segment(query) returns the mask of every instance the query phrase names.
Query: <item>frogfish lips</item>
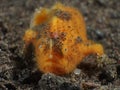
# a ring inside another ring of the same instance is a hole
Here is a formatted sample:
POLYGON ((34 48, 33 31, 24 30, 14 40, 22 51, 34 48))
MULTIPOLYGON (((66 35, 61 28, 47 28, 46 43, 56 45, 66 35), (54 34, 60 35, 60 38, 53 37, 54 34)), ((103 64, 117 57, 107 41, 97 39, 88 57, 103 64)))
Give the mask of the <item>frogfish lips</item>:
POLYGON ((61 51, 58 50, 60 49, 53 49, 53 50, 49 57, 46 61, 45 65, 44 66, 44 70, 45 72, 50 71, 48 72, 54 73, 60 75, 62 75, 62 73, 65 73, 65 68, 62 63, 63 63, 64 56, 63 55, 61 51))

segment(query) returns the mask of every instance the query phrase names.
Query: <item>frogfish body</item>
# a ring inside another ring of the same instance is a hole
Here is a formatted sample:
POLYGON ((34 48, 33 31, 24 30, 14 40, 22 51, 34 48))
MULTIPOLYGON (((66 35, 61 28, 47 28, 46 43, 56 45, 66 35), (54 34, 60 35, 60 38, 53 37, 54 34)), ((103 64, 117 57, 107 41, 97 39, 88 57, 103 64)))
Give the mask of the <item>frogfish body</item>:
POLYGON ((97 44, 90 40, 88 40, 86 32, 86 28, 83 16, 81 14, 78 10, 72 7, 61 5, 63 4, 58 3, 53 6, 53 7, 49 9, 45 8, 39 9, 35 12, 30 24, 30 28, 25 32, 24 38, 25 44, 25 48, 26 48, 30 45, 28 44, 32 44, 34 48, 35 56, 38 69, 44 73, 49 73, 47 72, 53 73, 59 75, 67 74, 73 71, 77 66, 86 56, 91 54, 102 55, 104 52, 103 48, 101 44, 97 44))

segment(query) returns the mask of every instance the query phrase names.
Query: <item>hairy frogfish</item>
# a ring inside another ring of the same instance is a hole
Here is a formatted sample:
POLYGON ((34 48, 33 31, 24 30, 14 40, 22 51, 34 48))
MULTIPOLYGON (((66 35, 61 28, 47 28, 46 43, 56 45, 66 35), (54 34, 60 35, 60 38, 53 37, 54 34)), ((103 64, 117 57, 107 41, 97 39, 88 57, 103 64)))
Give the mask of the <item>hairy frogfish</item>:
POLYGON ((73 71, 77 66, 86 56, 91 54, 95 54, 99 56, 105 53, 102 45, 100 44, 95 43, 94 41, 88 40, 86 30, 85 22, 83 17, 79 11, 79 10, 76 9, 72 7, 63 5, 61 3, 57 3, 50 8, 41 8, 35 11, 35 12, 31 21, 30 26, 26 31, 24 37, 23 37, 25 44, 25 48, 26 48, 31 44, 33 45, 34 49, 34 53, 36 61, 37 66, 40 71, 44 73, 53 73, 57 75, 62 75, 67 74, 73 71))

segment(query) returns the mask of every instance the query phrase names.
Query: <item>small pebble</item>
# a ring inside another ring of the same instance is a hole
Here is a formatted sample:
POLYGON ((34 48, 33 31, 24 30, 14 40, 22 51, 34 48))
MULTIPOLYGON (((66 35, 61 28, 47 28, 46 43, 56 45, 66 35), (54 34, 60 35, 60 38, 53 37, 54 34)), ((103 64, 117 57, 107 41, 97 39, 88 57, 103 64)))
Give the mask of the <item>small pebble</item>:
POLYGON ((104 0, 96 0, 97 3, 101 6, 106 6, 107 5, 106 2, 108 1, 104 0))
POLYGON ((100 30, 96 30, 95 32, 97 36, 97 39, 100 40, 104 38, 104 32, 103 34, 100 30))
POLYGON ((74 72, 74 74, 79 75, 81 72, 81 70, 79 69, 75 69, 74 72))

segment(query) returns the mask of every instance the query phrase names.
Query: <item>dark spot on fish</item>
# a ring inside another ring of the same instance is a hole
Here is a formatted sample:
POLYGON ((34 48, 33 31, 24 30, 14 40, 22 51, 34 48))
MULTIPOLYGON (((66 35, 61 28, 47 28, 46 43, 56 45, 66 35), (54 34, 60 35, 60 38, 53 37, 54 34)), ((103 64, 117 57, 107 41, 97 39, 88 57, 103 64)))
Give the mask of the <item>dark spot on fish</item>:
POLYGON ((43 24, 38 25, 32 28, 32 30, 36 31, 38 33, 37 38, 38 39, 42 37, 48 36, 48 35, 50 28, 50 24, 46 23, 48 24, 43 23, 43 24))
POLYGON ((71 26, 68 26, 68 28, 71 28, 71 26))
POLYGON ((79 35, 75 40, 76 43, 81 43, 82 41, 81 37, 79 35))
POLYGON ((66 33, 62 32, 60 35, 60 39, 64 41, 66 39, 65 36, 66 38, 66 33))
POLYGON ((88 42, 84 44, 87 46, 90 46, 92 44, 88 42))
POLYGON ((63 11, 59 9, 56 9, 55 12, 55 16, 57 16, 57 17, 62 19, 63 20, 67 20, 67 21, 71 19, 71 14, 69 12, 63 11))
POLYGON ((62 43, 60 39, 58 38, 52 38, 53 42, 53 47, 55 47, 61 49, 62 47, 62 43))

